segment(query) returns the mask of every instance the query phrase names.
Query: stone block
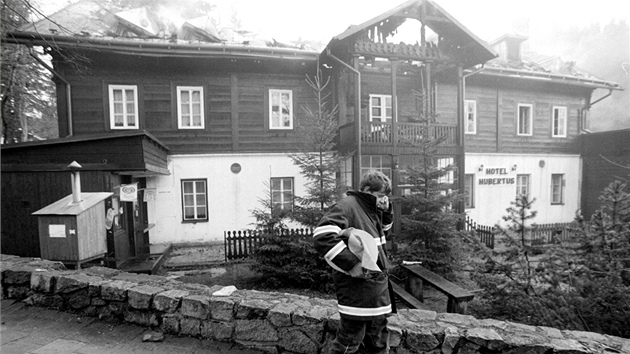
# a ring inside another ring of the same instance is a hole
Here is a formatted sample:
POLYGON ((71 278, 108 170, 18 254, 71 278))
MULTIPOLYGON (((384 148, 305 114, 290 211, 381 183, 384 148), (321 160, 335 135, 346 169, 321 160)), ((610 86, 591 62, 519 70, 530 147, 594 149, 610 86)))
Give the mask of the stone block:
POLYGON ((298 328, 293 327, 291 328, 283 328, 279 329, 279 335, 280 339, 278 344, 282 349, 287 350, 291 352, 305 354, 317 354, 319 348, 317 344, 298 328))
POLYGON ((210 312, 210 300, 208 296, 200 295, 189 295, 182 298, 180 312, 182 315, 202 320, 208 319, 210 312))
POLYGON ((164 291, 164 289, 156 287, 146 285, 142 285, 133 288, 128 291, 128 302, 131 307, 137 309, 149 309, 151 304, 152 298, 157 294, 164 291))
POLYGON ((200 333, 201 321, 197 319, 193 318, 187 318, 185 317, 180 319, 180 333, 186 335, 194 336, 198 336, 200 333))
POLYGON ((127 296, 128 290, 138 285, 136 284, 118 280, 105 283, 100 286, 101 290, 101 298, 105 300, 120 301, 127 301, 127 296))
POLYGON ((291 326, 292 324, 291 316, 293 312, 297 310, 297 305, 290 303, 280 303, 270 309, 267 315, 267 320, 275 326, 278 327, 284 327, 291 326))
POLYGON ((107 302, 106 301, 99 298, 92 298, 91 301, 91 305, 94 306, 103 306, 107 304, 107 302))
POLYGON ((111 280, 106 280, 102 279, 104 280, 90 282, 89 286, 88 287, 88 294, 92 297, 100 297, 101 295, 101 287, 105 284, 109 283, 110 281, 111 280))
POLYGON ((234 338, 240 340, 263 342, 275 342, 279 340, 278 332, 267 320, 254 319, 256 320, 237 320, 236 323, 235 334, 234 338))
POLYGON ((163 292, 156 294, 153 299, 152 308, 162 312, 170 313, 174 313, 179 307, 180 302, 183 297, 189 295, 189 292, 180 290, 168 290, 163 292))
POLYGON ((21 285, 23 286, 4 286, 3 291, 5 291, 8 298, 20 300, 22 300, 28 297, 31 293, 31 291, 30 286, 26 285, 21 285))
POLYGON ((240 319, 262 319, 266 318, 268 311, 275 306, 277 302, 268 301, 264 299, 244 299, 237 304, 236 309, 236 313, 235 318, 240 319))
POLYGON ((180 323, 179 316, 174 314, 167 314, 162 317, 162 323, 161 328, 163 332, 168 333, 172 333, 176 334, 180 332, 180 323))
POLYGON ((71 274, 61 274, 56 278, 55 287, 55 293, 70 293, 82 289, 87 289, 90 283, 102 281, 103 279, 99 277, 90 276, 82 273, 75 273, 71 274))
POLYGON ((498 350, 504 347, 505 343, 502 337, 492 328, 475 327, 473 328, 469 328, 466 332, 465 338, 470 341, 476 343, 482 347, 487 348, 491 350, 498 350))
POLYGON ((150 312, 134 311, 136 310, 127 309, 124 313, 124 321, 129 322, 144 326, 156 327, 159 324, 157 316, 155 313, 150 312))
POLYGON ((405 339, 405 346, 421 352, 426 352, 431 351, 439 347, 440 343, 431 331, 423 328, 416 327, 407 329, 407 335, 405 339))
POLYGON ((6 269, 2 271, 3 278, 2 280, 4 284, 19 285, 30 285, 31 274, 34 269, 30 267, 26 267, 22 266, 23 267, 17 267, 10 269, 6 269))
POLYGON ((235 324, 232 322, 224 322, 208 321, 203 323, 202 328, 202 336, 209 338, 215 339, 221 341, 229 341, 234 337, 235 324))
POLYGON ((234 318, 234 310, 236 303, 232 299, 228 298, 212 297, 210 300, 210 318, 221 321, 232 321, 234 318))
POLYGON ((327 307, 319 305, 312 305, 295 311, 292 317, 293 324, 300 326, 319 323, 327 319, 334 314, 338 310, 335 308, 327 307))
POLYGON ((59 274, 58 272, 48 271, 37 271, 32 273, 31 274, 30 282, 31 286, 31 289, 35 291, 47 293, 53 292, 55 284, 56 278, 59 274))
POLYGON ((23 301, 29 305, 50 308, 56 308, 58 309, 63 308, 64 301, 62 297, 58 295, 44 294, 38 293, 34 293, 23 301))
MULTIPOLYGON (((266 354, 279 354, 278 348, 274 345, 270 345, 270 344, 252 341, 238 340, 233 341, 243 347, 255 350, 259 352, 262 352, 266 354)), ((291 354, 293 353, 287 352, 285 354, 291 354)))
POLYGON ((73 309, 82 309, 91 305, 91 299, 88 295, 86 290, 84 291, 80 291, 82 292, 76 294, 72 294, 68 299, 67 302, 69 307, 73 309))

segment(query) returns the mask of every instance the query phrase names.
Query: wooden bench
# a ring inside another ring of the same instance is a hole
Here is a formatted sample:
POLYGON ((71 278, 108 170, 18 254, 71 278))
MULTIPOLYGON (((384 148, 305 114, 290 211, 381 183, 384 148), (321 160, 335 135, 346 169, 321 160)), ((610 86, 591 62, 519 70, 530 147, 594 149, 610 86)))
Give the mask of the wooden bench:
POLYGON ((474 294, 464 289, 419 265, 416 264, 412 265, 402 265, 402 268, 406 270, 408 276, 405 286, 405 290, 413 296, 423 302, 423 285, 426 283, 444 294, 448 297, 447 308, 447 313, 456 313, 465 314, 468 302, 473 299, 474 294))
POLYGON ((393 291, 396 296, 406 305, 410 308, 414 309, 418 309, 429 310, 429 308, 422 302, 406 291, 405 291, 403 287, 393 282, 390 282, 393 291))

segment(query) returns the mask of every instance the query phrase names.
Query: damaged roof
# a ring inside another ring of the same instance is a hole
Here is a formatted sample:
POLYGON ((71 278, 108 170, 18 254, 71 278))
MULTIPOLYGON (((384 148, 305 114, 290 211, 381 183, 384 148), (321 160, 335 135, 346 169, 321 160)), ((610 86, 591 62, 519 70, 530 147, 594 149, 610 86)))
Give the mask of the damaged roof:
POLYGON ((334 47, 345 41, 352 40, 365 31, 375 27, 388 35, 395 32, 408 18, 415 19, 427 26, 440 37, 443 43, 439 44, 460 51, 460 59, 466 67, 468 67, 485 62, 498 56, 487 43, 480 39, 432 0, 410 0, 394 8, 359 25, 352 25, 344 32, 334 37, 329 43, 329 47, 334 47))
POLYGON ((315 59, 318 53, 306 43, 281 43, 273 39, 269 40, 260 37, 255 33, 246 30, 230 28, 216 28, 209 15, 188 18, 176 7, 167 7, 163 4, 156 2, 148 6, 133 8, 121 6, 119 2, 114 2, 95 0, 80 0, 34 23, 25 26, 16 31, 6 34, 6 39, 16 43, 46 45, 53 41, 60 46, 85 46, 93 49, 128 50, 133 47, 135 54, 158 55, 205 55, 221 53, 234 56, 263 56, 304 59, 315 59))
POLYGON ((511 40, 518 47, 511 47, 518 50, 518 54, 511 58, 507 53, 485 63, 483 68, 481 74, 536 80, 540 80, 571 85, 577 85, 594 89, 600 88, 614 90, 623 90, 619 84, 614 82, 604 80, 577 67, 575 61, 566 61, 558 56, 546 56, 531 52, 523 52, 520 45, 529 38, 521 35, 507 34, 491 42, 491 45, 496 46, 511 40))

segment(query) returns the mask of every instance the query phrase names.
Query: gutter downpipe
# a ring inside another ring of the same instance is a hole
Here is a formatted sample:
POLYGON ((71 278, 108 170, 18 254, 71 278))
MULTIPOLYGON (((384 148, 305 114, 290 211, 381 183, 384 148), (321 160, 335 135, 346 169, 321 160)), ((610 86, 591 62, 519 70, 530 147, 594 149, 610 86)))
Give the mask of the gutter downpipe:
MULTIPOLYGON (((588 130, 584 128, 586 121, 586 116, 585 111, 588 111, 595 104, 612 95, 613 89, 609 89, 609 93, 601 97, 593 102, 588 102, 580 109, 581 113, 581 118, 579 123, 580 125, 580 129, 579 127, 580 132, 592 133, 588 130)), ((589 100, 590 101, 590 97, 589 100)))
POLYGON ((355 138, 357 141, 357 150, 356 154, 357 160, 357 171, 353 177, 355 185, 355 189, 358 190, 360 182, 361 174, 361 161, 362 157, 361 136, 361 90, 361 74, 359 71, 343 61, 331 53, 329 47, 326 52, 327 55, 342 65, 356 74, 357 78, 357 82, 355 86, 355 117, 356 127, 355 138))
POLYGON ((73 119, 72 115, 71 94, 71 86, 69 82, 64 78, 45 62, 34 53, 32 46, 28 46, 29 50, 29 54, 38 62, 52 73, 53 75, 59 79, 65 84, 66 88, 67 119, 68 121, 68 136, 73 136, 73 119))
MULTIPOLYGON (((465 91, 466 83, 466 78, 478 73, 484 69, 484 64, 482 64, 480 68, 468 74, 463 74, 463 70, 458 65, 458 75, 461 79, 461 96, 458 91, 458 103, 457 107, 458 123, 457 125, 459 129, 457 133, 459 145, 461 146, 462 151, 462 155, 458 164, 458 187, 460 191, 465 191, 465 162, 466 158, 465 147, 465 129, 466 123, 464 115, 464 110, 466 95, 465 91)), ((461 213, 465 213, 465 205, 462 199, 458 204, 458 208, 461 213)), ((463 219, 458 226, 460 230, 466 228, 463 219)))

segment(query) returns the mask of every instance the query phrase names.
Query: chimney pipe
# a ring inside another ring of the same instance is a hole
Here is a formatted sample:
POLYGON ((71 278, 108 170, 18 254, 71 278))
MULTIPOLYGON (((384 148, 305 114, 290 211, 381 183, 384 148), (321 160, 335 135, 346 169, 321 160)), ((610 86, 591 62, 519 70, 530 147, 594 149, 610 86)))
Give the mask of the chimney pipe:
POLYGON ((74 160, 70 165, 66 166, 72 170, 71 180, 73 203, 79 203, 82 201, 81 196, 81 186, 79 169, 83 167, 74 160))

